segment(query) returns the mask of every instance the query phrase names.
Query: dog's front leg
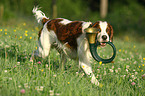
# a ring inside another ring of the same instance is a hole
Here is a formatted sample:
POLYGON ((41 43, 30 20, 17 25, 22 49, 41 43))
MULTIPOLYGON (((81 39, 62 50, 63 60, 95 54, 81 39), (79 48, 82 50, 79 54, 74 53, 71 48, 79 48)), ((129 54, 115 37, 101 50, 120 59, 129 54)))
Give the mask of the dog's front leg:
POLYGON ((86 74, 90 77, 91 77, 91 82, 96 85, 99 85, 99 83, 94 74, 93 73, 92 68, 90 62, 91 54, 90 53, 88 44, 86 40, 82 41, 79 45, 81 45, 77 48, 80 50, 78 50, 79 64, 86 74))

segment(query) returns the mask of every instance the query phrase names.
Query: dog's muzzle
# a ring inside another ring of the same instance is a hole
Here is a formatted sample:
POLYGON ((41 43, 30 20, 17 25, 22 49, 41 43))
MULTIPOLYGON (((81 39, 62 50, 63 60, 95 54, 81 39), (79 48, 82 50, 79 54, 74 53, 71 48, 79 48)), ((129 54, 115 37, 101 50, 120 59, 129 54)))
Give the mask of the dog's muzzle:
MULTIPOLYGON (((100 43, 100 42, 95 41, 97 40, 97 33, 98 29, 96 28, 86 28, 84 31, 86 32, 86 36, 88 40, 91 54, 94 59, 99 62, 101 61, 103 63, 109 63, 113 61, 116 55, 116 49, 113 43, 111 42, 102 42, 100 43), (99 56, 97 52, 98 51, 96 51, 98 46, 102 44, 101 43, 103 43, 109 44, 113 49, 113 53, 112 57, 108 59, 104 59, 99 56)), ((103 37, 104 39, 107 37, 103 37)))

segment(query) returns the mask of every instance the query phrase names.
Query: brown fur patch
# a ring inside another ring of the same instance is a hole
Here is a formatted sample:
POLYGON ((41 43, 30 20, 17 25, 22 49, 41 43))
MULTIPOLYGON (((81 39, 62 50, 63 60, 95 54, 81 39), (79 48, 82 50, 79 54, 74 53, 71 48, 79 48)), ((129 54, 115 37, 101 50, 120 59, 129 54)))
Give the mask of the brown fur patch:
POLYGON ((72 49, 75 49, 76 51, 77 47, 77 39, 82 33, 82 23, 84 22, 78 21, 73 21, 70 23, 66 25, 64 25, 60 23, 58 23, 64 19, 54 19, 50 21, 47 23, 47 26, 48 30, 54 30, 55 34, 56 33, 58 40, 62 43, 68 45, 66 46, 72 49))

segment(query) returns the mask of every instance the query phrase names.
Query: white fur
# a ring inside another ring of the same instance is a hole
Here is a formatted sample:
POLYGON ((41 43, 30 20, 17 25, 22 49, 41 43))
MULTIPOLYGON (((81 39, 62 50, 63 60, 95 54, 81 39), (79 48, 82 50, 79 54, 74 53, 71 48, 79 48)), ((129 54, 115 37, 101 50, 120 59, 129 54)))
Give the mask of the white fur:
POLYGON ((84 29, 88 28, 92 23, 93 22, 83 22, 82 27, 82 31, 84 34, 84 29))
POLYGON ((41 8, 35 7, 34 7, 32 11, 38 23, 41 24, 41 21, 43 18, 50 19, 46 17, 44 13, 40 10, 39 9, 41 8))
POLYGON ((72 21, 65 19, 63 19, 63 21, 58 22, 64 25, 66 25, 72 22, 72 21))
POLYGON ((99 23, 101 31, 97 36, 98 41, 101 42, 108 42, 109 40, 109 36, 106 31, 108 25, 107 22, 104 22, 100 21, 99 23), (107 37, 108 38, 104 41, 102 38, 103 35, 106 35, 107 37))
MULTIPOLYGON (((55 36, 55 32, 52 30, 48 31, 47 26, 46 26, 48 22, 46 22, 43 27, 40 38, 39 38, 38 43, 38 45, 39 43, 38 48, 34 53, 31 58, 31 60, 33 56, 36 56, 43 57, 43 58, 49 55, 49 52, 52 45, 57 44, 57 45, 62 51, 61 53, 60 51, 62 58, 61 56, 62 64, 62 65, 65 64, 66 60, 66 57, 70 57, 72 59, 78 60, 79 62, 79 64, 87 75, 91 78, 91 82, 96 85, 99 85, 99 83, 94 74, 93 73, 92 68, 90 62, 91 57, 92 59, 91 54, 89 50, 89 47, 88 42, 86 38, 86 33, 85 35, 84 29, 89 27, 91 23, 92 22, 83 22, 82 26, 82 30, 83 34, 79 37, 77 38, 77 42, 78 48, 77 46, 77 51, 69 49, 69 48, 65 46, 67 44, 61 44, 56 35, 55 36)), ((34 10, 33 13, 35 14, 37 15, 35 15, 38 22, 39 24, 40 22, 43 18, 44 17, 46 17, 44 13, 36 8, 37 9, 32 9, 34 10)), ((66 19, 64 19, 64 20, 60 22, 60 23, 65 25, 69 23, 71 23, 72 22, 66 19)))

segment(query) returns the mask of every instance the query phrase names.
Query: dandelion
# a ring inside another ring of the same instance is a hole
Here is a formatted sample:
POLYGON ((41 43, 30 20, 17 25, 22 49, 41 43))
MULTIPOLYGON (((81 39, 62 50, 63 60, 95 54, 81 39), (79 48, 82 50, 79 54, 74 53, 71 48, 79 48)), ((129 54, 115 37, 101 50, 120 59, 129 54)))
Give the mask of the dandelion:
POLYGON ((16 30, 12 30, 15 32, 16 32, 16 30))
POLYGON ((133 82, 132 81, 131 85, 135 85, 137 83, 133 82))
POLYGON ((6 31, 5 34, 6 35, 7 35, 6 31))
POLYGON ((136 48, 135 44, 133 47, 134 48, 136 48))
POLYGON ((70 82, 67 82, 67 84, 70 84, 70 82))
POLYGON ((144 66, 144 64, 141 65, 144 66))
POLYGON ((83 68, 85 68, 84 64, 82 67, 83 68))
POLYGON ((25 34, 26 33, 29 31, 25 30, 25 34))
POLYGON ((37 50, 37 47, 34 48, 37 50))
POLYGON ((0 32, 2 32, 2 29, 0 29, 0 32))
POLYGON ((41 69, 42 72, 45 70, 41 69))
POLYGON ((25 36, 28 36, 27 32, 26 34, 25 32, 25 36))
POLYGON ((21 89, 20 92, 20 93, 24 94, 25 93, 25 89, 21 89))
POLYGON ((140 65, 139 68, 141 67, 140 65))
POLYGON ((119 52, 121 52, 121 49, 119 49, 119 52))
POLYGON ((145 58, 142 59, 145 60, 145 58))
POLYGON ((32 39, 32 37, 29 38, 32 39))
POLYGON ((140 71, 143 72, 143 70, 140 71))
POLYGON ((102 61, 100 61, 99 64, 100 66, 102 63, 102 61))
POLYGON ((20 39, 22 39, 22 36, 20 36, 20 39))

